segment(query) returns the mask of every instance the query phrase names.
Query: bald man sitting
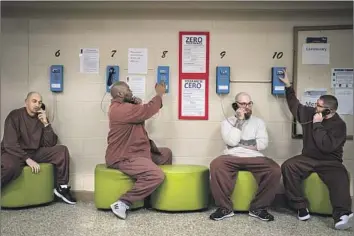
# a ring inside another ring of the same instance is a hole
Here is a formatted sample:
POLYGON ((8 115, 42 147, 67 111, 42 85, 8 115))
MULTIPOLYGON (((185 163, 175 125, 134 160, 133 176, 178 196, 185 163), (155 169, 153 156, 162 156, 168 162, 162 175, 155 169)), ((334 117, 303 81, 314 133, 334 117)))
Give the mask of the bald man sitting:
POLYGON ((165 85, 161 84, 155 85, 156 95, 148 104, 141 104, 141 100, 134 98, 132 92, 127 83, 120 81, 114 84, 111 88, 112 101, 109 110, 109 124, 108 145, 105 158, 107 166, 119 170, 135 179, 136 181, 132 189, 124 194, 115 202, 111 204, 111 208, 114 214, 121 219, 126 219, 126 212, 133 203, 137 201, 142 200, 149 196, 164 180, 164 174, 157 165, 172 164, 172 153, 170 149, 166 148, 157 148, 154 142, 150 140, 144 126, 145 121, 150 118, 158 112, 162 106, 162 98, 165 91, 165 85))
POLYGON ((264 221, 273 221, 274 217, 268 213, 267 209, 273 201, 279 185, 281 176, 281 170, 278 164, 271 159, 263 155, 260 151, 266 149, 268 145, 268 135, 265 123, 259 118, 252 115, 252 107, 253 103, 250 96, 246 93, 238 93, 232 106, 236 113, 235 115, 223 121, 221 125, 221 134, 226 146, 224 151, 224 155, 218 157, 212 161, 210 166, 211 180, 211 190, 218 209, 209 216, 213 220, 221 220, 234 215, 233 208, 233 204, 230 198, 234 188, 238 171, 243 170, 250 171, 255 178, 258 184, 258 189, 256 194, 250 205, 249 215, 260 219, 264 221))
POLYGON ((69 177, 69 152, 66 146, 60 145, 56 145, 58 138, 51 126, 47 118, 45 111, 41 108, 42 104, 42 98, 40 94, 36 92, 30 92, 25 99, 25 107, 14 110, 10 112, 5 121, 3 139, 1 143, 1 189, 20 175, 24 166, 28 165, 34 173, 40 172, 40 167, 38 163, 50 163, 55 165, 57 174, 54 194, 68 204, 75 204, 76 201, 70 192, 70 187, 68 187, 69 177))

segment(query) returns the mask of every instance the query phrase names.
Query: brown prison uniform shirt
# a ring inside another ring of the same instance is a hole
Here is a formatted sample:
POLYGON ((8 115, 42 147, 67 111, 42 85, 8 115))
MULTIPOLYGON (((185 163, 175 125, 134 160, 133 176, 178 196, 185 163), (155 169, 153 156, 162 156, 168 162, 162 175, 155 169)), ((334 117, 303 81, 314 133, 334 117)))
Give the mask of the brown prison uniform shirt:
POLYGON ((346 124, 337 113, 333 117, 314 124, 312 121, 317 109, 311 107, 302 105, 296 97, 293 87, 286 88, 286 98, 291 112, 296 119, 301 123, 307 123, 302 125, 303 133, 303 146, 302 155, 322 160, 338 160, 342 163, 343 147, 346 141, 346 124))
POLYGON ((107 166, 113 165, 123 159, 128 159, 134 157, 151 157, 151 150, 150 141, 144 126, 144 121, 150 118, 159 111, 162 106, 162 98, 157 95, 147 104, 135 104, 123 102, 117 99, 113 99, 109 109, 109 132, 107 140, 108 144, 105 157, 107 166))
POLYGON ((38 118, 37 116, 31 117, 27 112, 25 107, 17 109, 10 112, 6 119, 5 119, 3 139, 1 143, 1 153, 7 153, 14 156, 19 158, 24 161, 31 157, 29 154, 32 154, 36 151, 41 147, 51 147, 56 145, 58 137, 54 132, 50 124, 45 127, 38 118))

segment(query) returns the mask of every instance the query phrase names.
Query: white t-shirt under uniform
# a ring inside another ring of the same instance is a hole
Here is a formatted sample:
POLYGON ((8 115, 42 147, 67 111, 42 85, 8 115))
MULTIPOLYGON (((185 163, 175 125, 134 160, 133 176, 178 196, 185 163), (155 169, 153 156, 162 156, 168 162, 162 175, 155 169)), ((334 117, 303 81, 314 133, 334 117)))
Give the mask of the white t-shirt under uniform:
POLYGON ((267 131, 266 126, 263 120, 259 118, 252 115, 248 120, 245 120, 241 128, 241 130, 235 127, 235 125, 237 118, 233 116, 222 122, 221 130, 222 138, 226 145, 226 149, 224 151, 224 155, 230 155, 240 157, 255 157, 264 156, 260 151, 266 149, 268 145, 268 135, 267 131), (258 151, 245 148, 238 146, 240 141, 241 140, 256 140, 256 146, 258 151))

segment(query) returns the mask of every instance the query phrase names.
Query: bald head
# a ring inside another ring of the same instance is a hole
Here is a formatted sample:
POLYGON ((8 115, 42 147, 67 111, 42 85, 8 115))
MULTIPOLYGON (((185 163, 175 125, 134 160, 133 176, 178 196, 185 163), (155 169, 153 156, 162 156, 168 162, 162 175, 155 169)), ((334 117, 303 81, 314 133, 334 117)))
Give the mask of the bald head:
POLYGON ((245 92, 241 92, 239 93, 235 96, 235 100, 236 102, 245 103, 249 103, 251 100, 251 96, 247 93, 245 92))
POLYGON ((39 96, 41 99, 42 101, 42 97, 38 92, 32 91, 28 93, 25 100, 27 100, 31 98, 33 96, 39 96))
POLYGON ((121 98, 123 100, 131 100, 132 96, 132 92, 129 87, 129 86, 126 82, 122 81, 117 81, 119 82, 114 83, 111 88, 110 91, 112 98, 115 99, 121 98))
POLYGON ((42 101, 42 96, 37 92, 29 92, 27 95, 25 100, 26 108, 27 111, 30 116, 35 116, 40 109, 41 109, 42 101))
POLYGON ((251 97, 248 93, 244 92, 239 92, 235 97, 235 101, 237 105, 237 109, 241 109, 244 110, 245 114, 244 112, 245 118, 246 120, 250 118, 252 114, 252 107, 253 103, 251 99, 251 97))

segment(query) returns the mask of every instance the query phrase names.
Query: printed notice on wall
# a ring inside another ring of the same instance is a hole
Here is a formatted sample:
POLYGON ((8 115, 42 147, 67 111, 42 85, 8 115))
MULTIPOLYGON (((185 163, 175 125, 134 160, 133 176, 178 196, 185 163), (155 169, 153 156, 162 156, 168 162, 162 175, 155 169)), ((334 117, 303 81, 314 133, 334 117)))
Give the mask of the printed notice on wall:
POLYGON ((146 48, 129 48, 128 51, 128 74, 147 74, 148 68, 148 49, 146 48))
POLYGON ((353 88, 353 68, 332 68, 331 73, 331 87, 334 88, 353 88))
POLYGON ((183 40, 182 47, 182 73, 206 73, 206 60, 207 56, 206 47, 207 49, 206 40, 206 36, 204 35, 183 35, 182 42, 183 40))
POLYGON ((330 62, 330 44, 324 43, 310 43, 308 44, 303 44, 302 53, 302 64, 311 64, 315 65, 324 64, 329 64, 330 62))
POLYGON ((338 106, 337 113, 343 115, 353 115, 353 88, 336 88, 335 91, 335 95, 338 100, 338 106))
POLYGON ((182 116, 205 116, 205 80, 204 80, 183 79, 185 80, 182 80, 182 95, 181 93, 182 99, 182 116))
POLYGON ((126 81, 132 91, 133 95, 134 96, 139 98, 143 100, 145 99, 145 88, 146 80, 145 76, 141 75, 132 75, 126 77, 126 81))
POLYGON ((314 89, 305 89, 305 91, 302 97, 301 102, 303 105, 312 107, 316 107, 317 101, 318 100, 320 96, 327 94, 327 89, 325 88, 318 88, 314 89))
POLYGON ((80 62, 80 73, 87 73, 98 74, 99 72, 99 49, 97 48, 84 48, 80 50, 80 56, 79 54, 80 62))

